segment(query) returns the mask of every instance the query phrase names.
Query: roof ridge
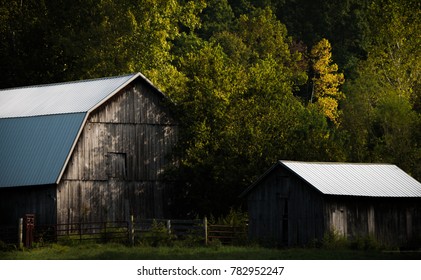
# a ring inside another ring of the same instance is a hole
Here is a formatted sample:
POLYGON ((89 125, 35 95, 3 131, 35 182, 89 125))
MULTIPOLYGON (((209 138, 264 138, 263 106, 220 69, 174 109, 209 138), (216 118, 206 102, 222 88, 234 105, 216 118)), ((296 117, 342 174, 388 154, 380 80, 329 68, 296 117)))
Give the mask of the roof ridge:
POLYGON ((0 92, 4 91, 15 90, 24 89, 35 88, 48 87, 62 85, 73 84, 90 82, 97 81, 112 79, 135 76, 138 75, 138 71, 133 73, 114 76, 102 77, 85 79, 81 79, 77 80, 67 81, 52 83, 39 84, 23 86, 14 87, 10 88, 6 88, 0 89, 0 92))

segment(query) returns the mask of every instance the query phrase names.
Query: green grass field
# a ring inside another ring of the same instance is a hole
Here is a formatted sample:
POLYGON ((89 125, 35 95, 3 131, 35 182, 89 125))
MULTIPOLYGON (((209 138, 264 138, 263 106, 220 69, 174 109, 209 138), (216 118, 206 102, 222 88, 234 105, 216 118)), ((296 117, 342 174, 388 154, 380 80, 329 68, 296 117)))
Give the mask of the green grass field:
POLYGON ((365 260, 388 259, 396 260, 403 259, 421 259, 421 251, 405 252, 389 252, 372 250, 372 251, 341 249, 319 249, 315 248, 311 249, 298 248, 288 249, 273 249, 258 247, 237 247, 231 246, 209 247, 145 247, 141 246, 133 247, 129 247, 119 244, 89 244, 73 245, 69 246, 65 245, 52 244, 41 248, 26 249, 22 251, 14 250, 6 252, 0 252, 0 259, 15 260, 126 260, 153 260, 157 259, 168 260, 240 260, 245 259, 268 260, 280 259, 291 260, 312 260, 316 259, 325 260, 365 260))

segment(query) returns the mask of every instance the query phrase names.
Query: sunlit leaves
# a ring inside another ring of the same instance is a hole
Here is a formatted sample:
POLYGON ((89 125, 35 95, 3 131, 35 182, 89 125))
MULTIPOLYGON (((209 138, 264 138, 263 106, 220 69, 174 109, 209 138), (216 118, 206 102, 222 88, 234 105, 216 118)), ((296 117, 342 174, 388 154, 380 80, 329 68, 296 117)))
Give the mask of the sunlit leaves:
POLYGON ((349 154, 351 158, 365 161, 388 162, 395 163, 417 178, 421 176, 420 164, 421 160, 421 154, 420 129, 421 119, 419 103, 420 99, 419 81, 421 68, 420 59, 420 7, 419 1, 401 1, 375 0, 369 6, 367 19, 369 23, 366 32, 365 47, 368 53, 367 60, 360 62, 357 71, 358 77, 347 85, 347 95, 350 99, 345 102, 344 112, 346 121, 345 127, 349 132, 351 150, 349 154))
POLYGON ((415 100, 421 92, 415 88, 421 77, 421 47, 421 36, 420 32, 421 28, 421 5, 419 1, 414 0, 402 1, 380 0, 373 2, 369 7, 369 24, 367 32, 367 50, 369 54, 368 62, 373 64, 376 68, 379 74, 379 82, 390 85, 397 90, 401 96, 415 100))
POLYGON ((313 47, 311 51, 311 56, 314 74, 313 81, 313 95, 316 101, 316 103, 321 109, 325 116, 337 126, 340 122, 339 118, 340 114, 338 106, 338 101, 344 98, 344 94, 340 91, 339 87, 344 83, 344 77, 342 73, 337 73, 338 69, 338 66, 332 62, 331 53, 331 46, 328 40, 323 39, 313 47))

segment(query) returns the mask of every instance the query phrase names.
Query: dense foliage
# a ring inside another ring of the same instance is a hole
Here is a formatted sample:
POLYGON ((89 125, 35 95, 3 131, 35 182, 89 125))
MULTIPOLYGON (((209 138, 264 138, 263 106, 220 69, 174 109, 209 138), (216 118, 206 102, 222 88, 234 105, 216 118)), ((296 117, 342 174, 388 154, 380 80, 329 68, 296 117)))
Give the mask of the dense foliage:
POLYGON ((182 129, 176 155, 178 167, 166 174, 177 181, 174 216, 205 214, 221 215, 239 203, 238 194, 278 159, 322 161, 387 162, 396 164, 416 178, 421 180, 421 104, 420 79, 421 60, 420 1, 366 0, 329 1, 325 0, 264 1, 246 0, 204 0, 198 1, 176 0, 75 0, 0 0, 0 88, 116 75, 141 71, 174 101, 176 114, 182 129))

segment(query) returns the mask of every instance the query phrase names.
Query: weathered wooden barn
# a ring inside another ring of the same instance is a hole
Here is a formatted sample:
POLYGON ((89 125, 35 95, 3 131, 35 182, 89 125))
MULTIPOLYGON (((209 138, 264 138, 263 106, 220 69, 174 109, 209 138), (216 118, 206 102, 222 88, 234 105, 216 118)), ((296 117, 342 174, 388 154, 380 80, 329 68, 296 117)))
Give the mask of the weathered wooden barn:
POLYGON ((168 215, 168 205, 170 201, 171 183, 164 180, 161 173, 172 163, 168 156, 177 140, 177 126, 168 107, 168 99, 146 78, 140 73, 130 75, 92 80, 0 90, 0 224, 17 224, 18 218, 27 213, 35 213, 37 224, 47 224, 98 221, 114 221, 127 220, 131 213, 137 218, 161 218, 168 215))
POLYGON ((367 237, 374 238, 382 244, 395 245, 403 245, 415 240, 421 240, 421 184, 396 166, 387 164, 331 163, 309 162, 279 161, 273 166, 253 184, 240 195, 247 198, 249 218, 249 238, 284 246, 299 246, 306 245, 317 240, 321 241, 329 231, 334 231, 350 240, 367 237))

